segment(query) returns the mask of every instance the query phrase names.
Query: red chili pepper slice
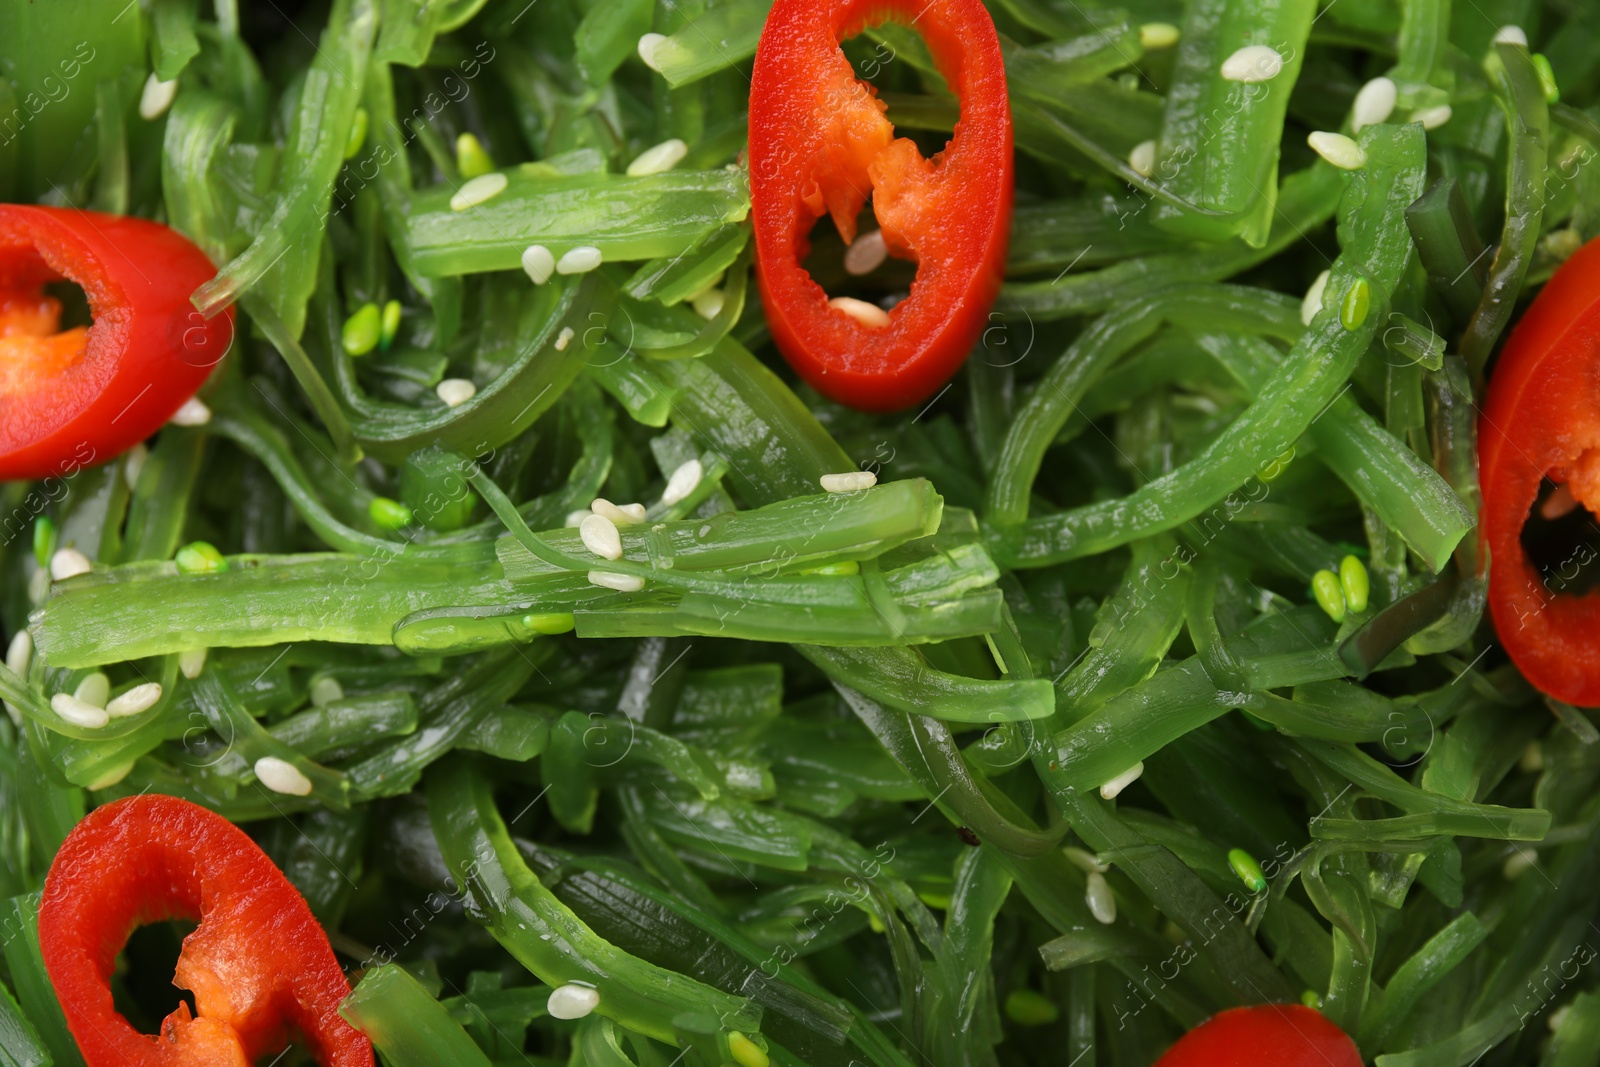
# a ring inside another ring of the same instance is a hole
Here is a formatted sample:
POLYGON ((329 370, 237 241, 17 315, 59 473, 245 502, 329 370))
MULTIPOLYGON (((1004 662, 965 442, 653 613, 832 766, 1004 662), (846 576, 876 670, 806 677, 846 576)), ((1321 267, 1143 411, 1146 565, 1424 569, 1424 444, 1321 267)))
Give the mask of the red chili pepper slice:
POLYGON ((1270 1004, 1230 1009, 1219 1013, 1186 1034, 1158 1061, 1156 1067, 1362 1067, 1362 1059, 1355 1043, 1339 1028, 1314 1009, 1298 1004, 1270 1004))
POLYGON ((1002 54, 992 20, 980 0, 776 0, 762 32, 753 72, 749 122, 751 193, 759 284, 768 323, 778 347, 801 377, 827 396, 867 411, 901 409, 928 397, 958 369, 981 332, 1002 280, 1013 196, 1012 132, 1002 54), (959 99, 960 117, 949 144, 927 160, 911 140, 897 137, 872 86, 857 79, 838 42, 888 18, 896 18, 920 30, 939 69, 959 99), (917 274, 908 298, 887 312, 887 325, 868 325, 835 306, 803 267, 813 223, 827 212, 847 244, 855 238, 857 215, 869 195, 890 254, 917 261, 917 274))
POLYGON ((1573 575, 1543 575, 1523 547, 1522 534, 1546 476, 1566 489, 1568 505, 1600 512, 1600 243, 1586 244, 1559 269, 1522 317, 1501 353, 1490 382, 1480 422, 1480 481, 1484 501, 1480 540, 1489 548, 1489 602, 1499 638, 1525 677, 1539 689, 1561 700, 1583 706, 1600 705, 1600 591, 1579 595, 1561 589, 1573 575))
POLYGON ((280 1052, 291 1039, 303 1040, 324 1067, 372 1067, 371 1043, 337 1014, 337 1006, 351 990, 325 935, 302 896, 249 837, 223 817, 182 799, 144 795, 108 803, 89 814, 66 838, 47 877, 38 914, 42 954, 70 1028, 89 1067, 242 1067, 280 1052), (139 1033, 115 1008, 108 982, 118 954, 136 926, 176 918, 199 920, 198 928, 185 939, 174 983, 193 992, 198 1015, 192 1018, 186 1003, 163 1022, 159 1037, 139 1033))
POLYGON ((197 390, 232 341, 232 309, 207 321, 189 302, 190 293, 216 273, 206 256, 178 232, 153 221, 63 208, 0 203, 0 480, 57 476, 110 459, 156 431, 197 390), (88 297, 93 325, 59 329, 61 305, 42 288, 63 279, 77 283, 88 297))

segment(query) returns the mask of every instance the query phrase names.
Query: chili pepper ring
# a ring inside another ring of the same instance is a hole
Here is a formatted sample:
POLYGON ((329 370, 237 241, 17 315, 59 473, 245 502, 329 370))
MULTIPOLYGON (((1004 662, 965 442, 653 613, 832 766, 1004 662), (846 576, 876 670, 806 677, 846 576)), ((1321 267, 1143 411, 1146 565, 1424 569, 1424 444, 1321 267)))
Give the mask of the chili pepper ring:
POLYGON ((89 1067, 160 1065, 175 1067, 242 1067, 279 1051, 292 1039, 305 1042, 325 1067, 372 1067, 371 1043, 336 1013, 350 989, 325 935, 302 896, 249 837, 223 817, 182 799, 158 795, 143 795, 109 803, 88 814, 66 838, 51 867, 40 904, 39 929, 42 954, 70 1028, 89 1067), (192 1017, 186 1002, 164 1020, 159 1037, 141 1034, 116 1010, 109 982, 119 953, 136 926, 176 918, 198 919, 199 927, 185 939, 174 982, 193 992, 198 1014, 192 1017))
POLYGON ((832 398, 865 410, 898 410, 928 397, 955 372, 979 337, 1000 286, 1006 256, 1013 194, 1013 139, 1003 60, 995 27, 980 0, 823 0, 778 0, 767 19, 755 61, 750 102, 750 180, 759 283, 767 320, 776 344, 802 378, 832 398), (907 138, 897 138, 873 87, 857 79, 838 42, 889 16, 912 25, 925 38, 937 66, 959 99, 960 117, 947 147, 927 160, 907 138), (848 245, 855 236, 857 216, 870 194, 888 253, 918 263, 909 297, 887 311, 843 296, 833 302, 804 268, 811 226, 826 213, 848 245))

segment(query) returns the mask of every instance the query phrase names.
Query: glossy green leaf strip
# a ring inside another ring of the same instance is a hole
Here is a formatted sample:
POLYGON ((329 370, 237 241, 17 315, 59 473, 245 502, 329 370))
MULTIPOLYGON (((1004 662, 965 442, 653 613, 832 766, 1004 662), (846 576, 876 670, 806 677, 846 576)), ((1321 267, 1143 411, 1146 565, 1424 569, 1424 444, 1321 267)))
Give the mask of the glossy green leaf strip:
POLYGON ((932 669, 911 648, 895 647, 871 650, 800 645, 797 649, 830 676, 889 708, 951 722, 992 723, 1048 718, 1056 708, 1052 688, 1046 680, 996 681, 969 678, 932 669))
POLYGON ((1219 329, 1280 334, 1292 329, 1293 311, 1285 301, 1262 296, 1259 291, 1231 286, 1183 286, 1138 297, 1098 318, 1068 347, 1018 414, 1004 440, 987 494, 985 519, 997 527, 1020 522, 1028 517, 1029 495, 1047 451, 1087 390, 1116 360, 1153 335, 1167 321, 1198 329, 1219 329))
POLYGON ((1383 998, 1364 1014, 1362 1042, 1367 1047, 1384 1047, 1399 1022, 1408 1016, 1419 1000, 1467 958, 1488 936, 1490 929, 1471 912, 1465 912, 1449 921, 1401 964, 1386 984, 1383 998))
POLYGON ((820 475, 856 470, 856 465, 824 429, 814 415, 774 373, 736 342, 726 339, 703 358, 655 363, 657 373, 680 392, 673 413, 673 422, 691 434, 703 449, 725 456, 730 465, 730 481, 742 498, 759 504, 815 494, 820 475))
POLYGON ((471 763, 458 760, 441 765, 429 778, 427 792, 430 820, 451 876, 468 891, 487 920, 489 932, 526 967, 549 986, 582 980, 600 992, 597 1014, 660 1041, 678 1044, 674 1018, 685 1013, 708 1014, 726 1028, 749 1033, 759 1029, 760 1009, 745 998, 734 997, 623 952, 601 939, 542 884, 518 853, 495 805, 488 782, 475 773, 471 763))
POLYGON ((50 1067, 52 1060, 38 1033, 24 1014, 8 988, 0 983, 0 1067, 50 1067))
POLYGON ((606 262, 652 259, 684 253, 712 229, 744 219, 750 207, 744 174, 730 170, 672 171, 641 177, 601 174, 555 177, 531 177, 512 170, 506 188, 493 198, 461 211, 450 209, 451 187, 418 192, 407 225, 407 238, 418 271, 432 275, 452 275, 519 268, 523 251, 531 245, 542 244, 558 259, 576 247, 596 247, 606 262))
POLYGON ((195 700, 207 723, 224 743, 226 755, 219 761, 205 768, 204 777, 230 791, 255 779, 255 764, 262 758, 273 758, 291 765, 310 782, 313 797, 332 807, 344 808, 349 806, 350 785, 343 773, 316 763, 267 731, 248 711, 218 670, 204 671, 192 684, 195 700))
POLYGON ((648 62, 674 89, 689 84, 741 62, 753 56, 770 7, 768 0, 735 0, 731 2, 711 6, 673 34, 655 43, 648 62))
POLYGON ((1528 273, 1541 230, 1548 165, 1549 110, 1540 81, 1524 45, 1496 44, 1494 50, 1504 74, 1504 102, 1511 138, 1506 179, 1507 199, 1503 232, 1484 288, 1483 297, 1461 338, 1460 354, 1465 357, 1474 380, 1480 380, 1492 349, 1511 318, 1528 273))
POLYGON ((1370 345, 1386 312, 1387 298, 1401 278, 1412 247, 1402 208, 1421 192, 1424 159, 1421 127, 1373 126, 1361 132, 1370 163, 1354 179, 1339 209, 1345 247, 1333 270, 1325 306, 1250 407, 1189 462, 1120 499, 1091 505, 997 529, 989 544, 998 561, 1016 567, 1042 566, 1099 552, 1189 520, 1239 488, 1285 452, 1341 392, 1356 362, 1370 345), (1346 292, 1358 285, 1373 286, 1378 308, 1353 328, 1347 328, 1336 308, 1346 292))
POLYGON ((1424 195, 1407 208, 1407 221, 1417 247, 1420 260, 1428 273, 1430 284, 1458 319, 1469 318, 1483 297, 1483 266, 1485 251, 1459 184, 1454 177, 1443 177, 1433 182, 1424 195))
POLYGON ((447 1063, 464 1067, 490 1067, 490 1061, 468 1034, 450 1016, 449 1012, 402 968, 390 962, 367 971, 338 1010, 349 1023, 368 1036, 390 1067, 426 1067, 447 1063))
POLYGON ((84 1061, 70 1033, 41 955, 38 932, 39 893, 31 893, 0 902, 0 930, 5 934, 0 940, 12 987, 24 1012, 48 1051, 52 1067, 84 1067, 84 1061))
POLYGON ((1156 154, 1155 172, 1173 192, 1208 209, 1228 212, 1228 220, 1215 220, 1157 205, 1156 223, 1184 236, 1217 240, 1239 233, 1247 245, 1258 247, 1266 243, 1277 196, 1277 163, 1290 94, 1298 78, 1317 5, 1313 0, 1292 0, 1260 6, 1243 6, 1224 0, 1197 0, 1187 7, 1156 154), (1265 80, 1242 81, 1225 78, 1223 69, 1245 42, 1273 49, 1281 69, 1265 80))
MULTIPOLYGON (((735 574, 749 572, 761 577, 775 577, 828 562, 874 558, 887 549, 938 530, 944 502, 926 479, 907 479, 848 494, 809 493, 753 510, 725 513, 709 519, 683 519, 650 526, 622 526, 623 556, 666 569, 692 571, 719 570, 735 574)), ((508 580, 522 582, 548 575, 556 569, 535 556, 514 539, 502 538, 496 546, 508 580)), ((540 535, 555 551, 581 559, 588 556, 596 567, 604 563, 585 550, 575 530, 556 530, 540 535)))
MULTIPOLYGON (((1052 773, 1045 781, 1078 835, 1095 851, 1113 855, 1118 865, 1166 916, 1176 923, 1211 961, 1227 994, 1241 1004, 1292 999, 1288 983, 1255 942, 1241 919, 1245 904, 1241 893, 1230 892, 1225 899, 1219 898, 1199 877, 1165 847, 1150 844, 1115 816, 1105 802, 1067 786, 1052 773)), ((1047 756, 1035 756, 1035 766, 1047 775, 1047 756)))
POLYGON ((1524 809, 1472 803, 1425 790, 1410 783, 1383 764, 1350 745, 1301 738, 1296 744, 1302 751, 1369 794, 1398 807, 1412 819, 1371 820, 1339 819, 1315 819, 1309 824, 1313 837, 1337 838, 1352 830, 1382 832, 1384 839, 1395 840, 1406 830, 1411 829, 1414 837, 1436 832, 1509 840, 1541 840, 1550 827, 1550 812, 1538 808, 1524 809), (1447 830, 1427 830, 1429 818, 1450 824, 1447 830))
POLYGON ((793 1050, 833 1063, 844 1040, 856 1037, 854 1021, 842 1002, 824 992, 783 959, 785 953, 765 949, 732 927, 663 891, 630 868, 611 861, 562 855, 538 845, 521 845, 531 867, 549 889, 606 940, 657 965, 680 971, 725 991, 743 993, 765 1009, 764 1029, 771 1037, 793 1050))
MULTIPOLYGON (((434 445, 481 458, 518 435, 558 401, 604 339, 604 330, 594 328, 604 286, 600 279, 588 275, 576 282, 551 282, 530 301, 523 292, 502 289, 494 321, 500 334, 490 337, 515 355, 493 380, 480 386, 472 398, 453 408, 439 404, 423 408, 368 400, 351 420, 354 437, 368 454, 397 464, 415 449, 434 445)), ((346 382, 346 395, 354 372, 349 357, 340 350, 333 356, 335 373, 346 382)))
POLYGON ((389 737, 409 735, 416 729, 418 718, 417 706, 411 694, 403 689, 332 700, 322 707, 314 707, 270 725, 267 730, 274 738, 312 758, 333 750, 389 737))
POLYGON ((692 297, 714 282, 719 275, 733 264, 748 243, 751 231, 748 226, 730 223, 708 233, 680 255, 655 259, 641 265, 622 287, 626 294, 638 300, 651 299, 670 306, 692 297))
POLYGON ((997 812, 967 767, 948 730, 937 721, 920 715, 888 711, 881 705, 848 688, 840 688, 844 700, 902 768, 922 785, 928 800, 946 805, 962 824, 989 846, 1020 855, 1036 855, 1055 846, 1064 831, 1042 831, 1013 823, 997 812))
POLYGON ((1093 271, 1076 272, 1071 265, 1049 281, 1010 282, 1004 286, 996 309, 1003 314, 1025 316, 1042 322, 1071 316, 1100 313, 1132 294, 1149 293, 1164 287, 1227 279, 1268 260, 1300 242, 1332 217, 1346 183, 1344 172, 1320 162, 1283 180, 1267 243, 1253 248, 1238 237, 1221 244, 1139 256, 1093 271))
MULTIPOLYGON (((1476 520, 1449 483, 1345 394, 1337 398, 1308 429, 1319 458, 1418 553, 1433 571, 1439 571, 1476 520)), ((1276 352, 1264 343, 1237 336, 1215 335, 1197 338, 1198 343, 1221 361, 1254 397, 1273 372, 1276 352)))
POLYGON ((341 167, 365 76, 377 22, 373 0, 338 0, 300 92, 271 214, 262 219, 259 233, 246 251, 222 267, 217 277, 200 288, 193 299, 202 314, 214 314, 256 285, 275 313, 286 322, 290 336, 298 336, 304 324, 305 306, 315 282, 315 272, 305 268, 315 262, 335 180, 341 167))
POLYGON ((397 795, 413 790, 425 769, 443 756, 516 693, 540 663, 547 659, 550 649, 536 644, 530 649, 492 652, 481 655, 465 670, 450 677, 424 695, 419 708, 419 729, 392 742, 348 768, 347 775, 352 795, 363 800, 397 795))

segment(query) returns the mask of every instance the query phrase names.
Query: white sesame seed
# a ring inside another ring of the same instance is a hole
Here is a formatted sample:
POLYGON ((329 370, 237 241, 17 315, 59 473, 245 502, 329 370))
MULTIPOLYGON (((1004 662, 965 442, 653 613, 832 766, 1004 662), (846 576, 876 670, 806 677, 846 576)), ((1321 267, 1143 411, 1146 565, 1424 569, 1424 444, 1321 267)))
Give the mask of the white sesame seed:
POLYGON ((868 471, 854 471, 820 476, 819 483, 824 491, 831 493, 850 492, 868 489, 875 485, 877 480, 875 473, 868 471))
POLYGON ((452 211, 460 212, 481 204, 493 198, 505 190, 508 184, 508 179, 504 173, 492 172, 471 179, 464 183, 450 198, 449 205, 452 211))
POLYGON ((1529 43, 1526 33, 1521 27, 1514 25, 1501 26, 1494 36, 1493 43, 1498 44, 1509 44, 1527 47, 1529 43))
POLYGON ((556 351, 564 351, 576 335, 572 327, 568 326, 563 328, 558 335, 553 346, 556 351))
POLYGON ((1314 151, 1325 160, 1337 168, 1348 170, 1355 170, 1365 166, 1367 159, 1366 154, 1357 142, 1342 134, 1325 131, 1315 131, 1308 136, 1307 142, 1314 151))
POLYGON ((561 256, 556 265, 557 272, 564 275, 583 273, 593 270, 601 265, 603 259, 601 250, 593 246, 579 246, 568 251, 561 256))
POLYGON ((1220 69, 1221 76, 1226 80, 1243 83, 1259 83, 1269 81, 1280 73, 1284 64, 1283 57, 1273 48, 1262 45, 1250 45, 1239 49, 1226 59, 1220 69))
POLYGON ((1431 130, 1439 128, 1449 122, 1453 115, 1453 108, 1447 104, 1417 111, 1412 115, 1411 120, 1421 124, 1425 130, 1431 130))
POLYGON ((597 586, 623 592, 637 592, 643 588, 644 580, 639 577, 595 570, 590 570, 586 576, 590 583, 597 586))
POLYGON ((1083 849, 1072 846, 1062 848, 1064 854, 1074 866, 1087 873, 1104 873, 1109 870, 1109 866, 1099 862, 1095 856, 1083 849))
POLYGON ((582 520, 594 513, 589 509, 575 509, 567 515, 563 525, 567 528, 575 528, 581 525, 582 520))
POLYGON ((179 670, 188 679, 193 680, 199 677, 204 668, 208 651, 205 647, 204 648, 186 649, 179 653, 179 670))
POLYGON ((582 520, 579 527, 580 537, 585 547, 596 555, 609 560, 616 560, 622 557, 622 545, 617 527, 610 519, 598 514, 592 514, 582 520))
POLYGON ((1156 142, 1152 140, 1146 140, 1136 145, 1130 152, 1128 158, 1129 165, 1134 171, 1143 176, 1148 177, 1154 172, 1156 157, 1156 142))
POLYGON ((677 467, 669 478, 662 497, 662 505, 669 507, 675 505, 688 497, 698 486, 704 476, 704 469, 700 459, 690 459, 677 467))
POLYGON ((1302 301, 1300 315, 1303 325, 1309 326, 1317 313, 1321 310, 1324 294, 1331 275, 1330 270, 1323 270, 1316 278, 1308 289, 1302 301))
POLYGON ((206 425, 211 419, 212 413, 208 406, 197 397, 189 397, 171 417, 169 421, 174 425, 185 427, 193 427, 206 425))
POLYGON ((135 765, 135 761, 131 761, 112 767, 101 777, 89 783, 86 788, 91 791, 96 791, 106 789, 123 781, 131 772, 135 765))
POLYGON ((887 248, 881 229, 875 229, 858 235, 847 248, 844 255, 844 266, 847 273, 856 276, 862 276, 870 273, 882 265, 887 257, 887 248))
POLYGON ((87 675, 78 683, 72 695, 78 700, 95 707, 106 708, 110 695, 111 685, 109 677, 102 672, 97 671, 87 675))
POLYGON ((1550 1014, 1547 1020, 1547 1027, 1553 1033, 1558 1033, 1570 1016, 1574 1006, 1569 1003, 1558 1008, 1550 1014))
POLYGON ((329 676, 323 676, 316 679, 312 684, 309 691, 309 699, 314 706, 319 708, 324 707, 334 701, 343 699, 345 695, 342 685, 337 678, 329 676))
POLYGON ((51 697, 51 709, 63 719, 76 726, 87 728, 99 728, 105 726, 111 718, 105 709, 82 701, 70 694, 58 693, 51 697))
POLYGON ((1389 78, 1380 76, 1367 82, 1358 93, 1352 106, 1352 128, 1358 132, 1366 126, 1384 123, 1389 119, 1396 105, 1398 91, 1395 82, 1389 78))
POLYGON ((1099 791, 1103 799, 1113 799, 1141 776, 1144 770, 1144 765, 1141 761, 1113 778, 1101 786, 1099 791))
POLYGON ((548 281, 555 269, 555 259, 548 247, 538 244, 534 244, 527 247, 521 255, 521 266, 534 285, 541 285, 548 281))
POLYGON ((1117 915, 1116 898, 1103 874, 1096 871, 1087 874, 1085 900, 1094 918, 1102 924, 1110 925, 1114 923, 1117 915))
POLYGON ((1147 51, 1170 48, 1180 40, 1181 31, 1176 25, 1162 22, 1143 23, 1139 28, 1139 41, 1142 48, 1147 51))
POLYGON ((5 659, 6 666, 17 675, 26 677, 32 659, 33 645, 30 631, 23 629, 13 635, 8 647, 5 659))
POLYGON ((722 311, 725 301, 725 295, 721 289, 709 288, 696 295, 690 302, 693 309, 698 315, 707 320, 713 319, 722 311))
POLYGON ((43 602, 49 594, 51 579, 48 568, 35 569, 29 578, 28 595, 31 604, 37 605, 43 602))
POLYGON ((441 401, 450 407, 456 407, 472 399, 476 394, 476 387, 473 382, 467 379, 455 378, 441 380, 436 387, 436 393, 441 401))
POLYGON ((1536 865, 1537 855, 1533 849, 1517 846, 1505 861, 1502 867, 1502 875, 1509 880, 1515 880, 1529 869, 1536 865))
POLYGON ((162 81, 155 73, 151 73, 143 86, 139 106, 139 113, 144 120, 155 120, 165 113, 173 103, 178 87, 178 80, 162 81))
POLYGON ((112 717, 123 717, 137 715, 154 706, 161 698, 163 689, 160 683, 150 682, 135 686, 112 700, 106 706, 106 710, 112 717))
POLYGON ((149 450, 145 444, 141 442, 136 444, 125 454, 123 471, 127 486, 131 490, 136 488, 139 476, 149 455, 149 450))
POLYGON ((637 46, 637 52, 643 62, 653 70, 659 72, 660 68, 656 56, 658 46, 666 39, 665 35, 653 32, 642 35, 639 39, 637 46))
POLYGON ((1564 261, 1576 253, 1583 243, 1582 232, 1570 227, 1550 232, 1541 242, 1544 251, 1558 261, 1564 261))
POLYGON ((1535 773, 1545 768, 1545 759, 1542 746, 1538 740, 1530 740, 1525 747, 1519 759, 1518 765, 1521 770, 1528 773, 1535 773))
POLYGON ((562 1020, 572 1020, 584 1018, 593 1012, 599 1004, 600 998, 598 990, 585 985, 569 983, 558 987, 551 992, 547 1001, 547 1011, 550 1017, 562 1020))
POLYGON ((604 498, 595 498, 591 504, 591 509, 594 513, 605 517, 619 526, 643 522, 646 516, 646 509, 643 504, 633 503, 618 505, 604 498))
POLYGON ((92 571, 92 564, 85 554, 74 548, 61 548, 51 556, 49 568, 52 581, 61 581, 92 571))
POLYGON ((872 303, 850 297, 835 297, 828 300, 829 306, 844 313, 863 325, 872 328, 883 328, 890 325, 890 316, 885 310, 872 303))
POLYGON ((672 138, 646 149, 629 164, 625 171, 628 176, 645 176, 668 171, 684 159, 687 154, 687 145, 682 139, 672 138))
POLYGON ((261 784, 274 792, 298 796, 307 796, 313 791, 313 784, 294 764, 280 758, 268 756, 258 759, 254 765, 254 771, 261 784))

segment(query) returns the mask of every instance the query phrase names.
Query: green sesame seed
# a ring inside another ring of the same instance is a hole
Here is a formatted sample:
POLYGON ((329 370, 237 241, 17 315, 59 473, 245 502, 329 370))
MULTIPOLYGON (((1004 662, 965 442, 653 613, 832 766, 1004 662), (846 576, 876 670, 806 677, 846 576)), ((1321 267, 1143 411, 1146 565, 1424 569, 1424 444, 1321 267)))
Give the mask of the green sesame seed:
POLYGON ((1538 76, 1547 103, 1554 104, 1560 101, 1560 91, 1549 59, 1543 53, 1534 53, 1531 57, 1531 61, 1538 76))
POLYGON ((389 300, 382 309, 379 342, 380 350, 387 351, 393 342, 399 328, 402 311, 402 306, 398 300, 389 300))
POLYGON ((551 613, 547 614, 531 614, 523 616, 521 620, 523 626, 536 633, 546 635, 556 635, 572 631, 575 627, 575 616, 570 613, 551 613))
POLYGON ((1358 278, 1345 294, 1340 309, 1340 321, 1346 330, 1355 330, 1365 322, 1370 309, 1371 295, 1369 283, 1363 278, 1358 278))
POLYGON ((40 568, 48 568, 49 562, 56 548, 57 530, 54 521, 49 516, 41 515, 35 521, 33 533, 33 554, 40 568))
POLYGON ((1007 995, 1003 1009, 1008 1019, 1017 1025, 1027 1027, 1048 1025, 1056 1021, 1060 1014, 1059 1006, 1053 1001, 1035 990, 1023 988, 1014 990, 1007 995))
POLYGON ((457 164, 462 178, 468 180, 492 172, 495 168, 493 161, 477 137, 470 132, 459 135, 456 142, 457 164))
POLYGON ((1322 1000, 1321 996, 1311 989, 1306 989, 1301 994, 1300 1001, 1303 1005, 1315 1009, 1320 1010, 1322 1004, 1322 1000))
POLYGON ((728 1036, 729 1053, 740 1067, 769 1067, 770 1059, 766 1051, 748 1037, 742 1033, 735 1031, 728 1036))
POLYGON ((365 108, 358 107, 355 113, 344 153, 344 159, 350 159, 358 153, 365 141, 369 126, 369 117, 365 108))
POLYGON ((1331 570, 1324 569, 1317 572, 1312 579, 1312 593, 1317 603, 1331 619, 1337 622, 1342 622, 1346 614, 1346 604, 1339 577, 1331 570))
POLYGON ((1229 851, 1227 855, 1230 866, 1243 883, 1254 893, 1260 893, 1267 888, 1267 880, 1259 864, 1249 853, 1242 849, 1235 848, 1229 851))
POLYGON ((379 310, 376 304, 369 302, 364 304, 345 321, 341 333, 341 343, 346 353, 352 356, 362 356, 373 350, 379 341, 381 323, 379 310))
POLYGON ((1370 582, 1368 572, 1362 561, 1353 554, 1344 556, 1339 565, 1339 580, 1344 599, 1350 611, 1357 613, 1365 611, 1368 606, 1370 593, 1370 582))
POLYGON ((859 563, 853 559, 839 562, 828 564, 805 570, 803 573, 827 576, 845 576, 858 574, 860 570, 859 563))
POLYGON ((380 496, 372 499, 368 507, 369 516, 379 526, 386 529, 397 530, 411 524, 413 517, 410 508, 398 501, 380 496))
POLYGON ((205 541, 195 541, 179 548, 175 556, 175 562, 181 574, 203 574, 223 572, 229 569, 228 563, 217 548, 205 541))

